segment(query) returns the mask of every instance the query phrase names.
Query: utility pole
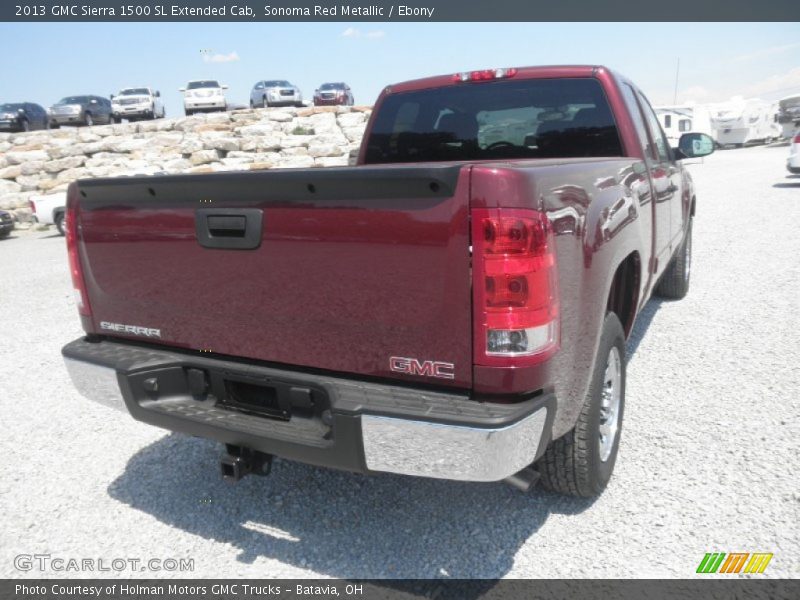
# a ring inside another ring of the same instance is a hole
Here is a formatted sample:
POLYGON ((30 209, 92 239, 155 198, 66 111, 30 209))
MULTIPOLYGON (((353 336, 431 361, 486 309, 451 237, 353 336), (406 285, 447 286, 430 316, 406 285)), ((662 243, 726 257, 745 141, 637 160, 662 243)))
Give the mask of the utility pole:
POLYGON ((678 81, 680 62, 680 58, 678 58, 677 61, 675 80, 674 94, 673 101, 673 105, 677 105, 677 101, 678 81))

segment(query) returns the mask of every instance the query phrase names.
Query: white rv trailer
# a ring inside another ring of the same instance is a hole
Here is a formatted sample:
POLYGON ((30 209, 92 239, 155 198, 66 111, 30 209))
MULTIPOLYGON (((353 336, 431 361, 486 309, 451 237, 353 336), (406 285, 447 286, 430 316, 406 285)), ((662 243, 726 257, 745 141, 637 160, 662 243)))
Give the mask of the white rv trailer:
POLYGON ((717 105, 711 110, 711 124, 715 131, 715 137, 720 146, 733 145, 737 147, 756 142, 767 142, 780 136, 780 132, 777 122, 777 110, 775 105, 758 99, 752 99, 735 98, 728 102, 717 105))
POLYGON ((715 133, 711 125, 711 117, 709 108, 701 105, 685 105, 681 106, 662 106, 654 109, 671 146, 676 147, 681 136, 685 133, 704 133, 715 138, 715 133))
POLYGON ((800 127, 800 93, 783 98, 779 102, 778 122, 781 126, 781 133, 784 138, 791 138, 800 127))

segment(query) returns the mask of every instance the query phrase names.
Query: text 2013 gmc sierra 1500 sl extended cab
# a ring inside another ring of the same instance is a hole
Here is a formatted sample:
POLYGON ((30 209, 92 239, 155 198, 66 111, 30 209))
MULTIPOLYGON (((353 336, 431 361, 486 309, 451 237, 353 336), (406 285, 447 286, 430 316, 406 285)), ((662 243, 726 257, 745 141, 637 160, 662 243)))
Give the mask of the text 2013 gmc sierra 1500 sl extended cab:
POLYGON ((355 167, 84 180, 70 186, 67 203, 68 255, 84 336, 62 350, 73 383, 86 397, 128 411, 136 420, 225 443, 221 469, 227 480, 269 471, 272 455, 355 472, 387 472, 458 480, 505 481, 525 489, 539 478, 549 489, 585 497, 600 493, 611 476, 620 439, 625 389, 625 342, 638 313, 653 291, 670 298, 684 297, 689 285, 694 188, 679 160, 711 153, 714 142, 702 134, 687 134, 671 149, 646 98, 630 81, 603 67, 572 66, 485 70, 418 80, 387 87, 377 100, 355 167))

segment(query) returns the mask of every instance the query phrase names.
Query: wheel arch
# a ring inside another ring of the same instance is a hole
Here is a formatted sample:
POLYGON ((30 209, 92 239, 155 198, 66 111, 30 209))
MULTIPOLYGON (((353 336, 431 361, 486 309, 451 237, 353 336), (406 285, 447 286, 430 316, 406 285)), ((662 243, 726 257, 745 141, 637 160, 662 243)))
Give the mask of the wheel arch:
POLYGON ((641 259, 638 251, 633 251, 623 258, 616 267, 611 283, 607 298, 606 307, 607 311, 615 313, 620 320, 627 338, 632 330, 637 310, 641 285, 641 259))

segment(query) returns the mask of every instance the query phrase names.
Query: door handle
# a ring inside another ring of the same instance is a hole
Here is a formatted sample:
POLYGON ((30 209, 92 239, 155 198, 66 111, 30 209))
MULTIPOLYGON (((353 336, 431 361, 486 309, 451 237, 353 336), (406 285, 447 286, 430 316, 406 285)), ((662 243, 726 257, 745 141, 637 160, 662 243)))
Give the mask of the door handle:
POLYGON ((196 209, 195 214, 196 235, 199 244, 203 247, 217 249, 236 249, 245 250, 254 249, 260 247, 263 224, 263 211, 259 209, 196 209))

